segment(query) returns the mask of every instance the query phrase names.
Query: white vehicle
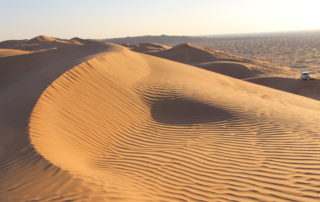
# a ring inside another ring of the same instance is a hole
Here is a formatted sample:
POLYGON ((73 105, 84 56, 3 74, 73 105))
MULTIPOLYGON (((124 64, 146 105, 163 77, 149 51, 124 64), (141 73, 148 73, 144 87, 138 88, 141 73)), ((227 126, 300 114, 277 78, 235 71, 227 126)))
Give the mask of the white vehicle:
POLYGON ((301 77, 301 80, 312 80, 311 76, 309 72, 302 72, 301 75, 300 79, 301 77))

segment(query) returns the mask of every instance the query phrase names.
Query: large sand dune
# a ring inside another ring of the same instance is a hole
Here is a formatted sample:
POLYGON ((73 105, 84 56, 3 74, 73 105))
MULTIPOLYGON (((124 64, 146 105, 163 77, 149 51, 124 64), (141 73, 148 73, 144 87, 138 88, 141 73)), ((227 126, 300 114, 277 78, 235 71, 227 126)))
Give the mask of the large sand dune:
POLYGON ((140 201, 315 201, 319 200, 320 184, 318 177, 320 173, 319 102, 315 100, 251 83, 183 64, 134 52, 115 45, 93 44, 81 46, 69 47, 39 53, 9 57, 0 59, 1 82, 0 87, 1 99, 0 108, 1 132, 0 199, 7 201, 30 201, 34 200, 47 201, 113 201, 119 200, 140 201))

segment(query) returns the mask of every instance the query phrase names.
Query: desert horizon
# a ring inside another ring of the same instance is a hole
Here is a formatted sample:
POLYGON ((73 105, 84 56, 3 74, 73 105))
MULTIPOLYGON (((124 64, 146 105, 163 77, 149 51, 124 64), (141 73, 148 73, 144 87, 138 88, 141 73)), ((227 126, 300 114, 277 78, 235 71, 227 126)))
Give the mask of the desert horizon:
POLYGON ((282 201, 320 201, 320 29, 318 25, 317 2, 312 0, 300 1, 292 0, 259 2, 251 0, 229 1, 222 2, 205 0, 200 2, 175 0, 156 2, 141 0, 112 2, 108 1, 49 1, 31 0, 27 2, 3 0, 0 14, 2 30, 0 34, 0 201, 11 202, 50 202, 157 201, 282 201), (283 30, 299 30, 291 32, 283 30))

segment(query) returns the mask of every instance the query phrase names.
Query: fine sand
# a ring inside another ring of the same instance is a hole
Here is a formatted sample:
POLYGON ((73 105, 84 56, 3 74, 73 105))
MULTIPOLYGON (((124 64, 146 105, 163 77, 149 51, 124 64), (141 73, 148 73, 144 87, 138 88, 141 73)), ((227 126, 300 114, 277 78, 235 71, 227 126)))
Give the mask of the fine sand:
MULTIPOLYGON (((305 97, 259 85, 177 62, 135 52, 121 46, 93 42, 89 44, 64 47, 37 53, 0 58, 0 201, 220 201, 318 201, 320 189, 320 150, 319 101, 305 97)), ((238 66, 246 71, 251 69, 238 66)))

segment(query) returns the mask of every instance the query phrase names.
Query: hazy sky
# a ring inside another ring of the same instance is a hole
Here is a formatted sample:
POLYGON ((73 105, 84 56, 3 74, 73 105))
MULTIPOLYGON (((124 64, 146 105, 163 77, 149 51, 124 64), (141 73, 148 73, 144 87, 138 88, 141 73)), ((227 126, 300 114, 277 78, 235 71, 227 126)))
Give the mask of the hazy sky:
POLYGON ((71 38, 75 36, 86 38, 102 38, 147 35, 158 35, 162 34, 173 35, 204 35, 234 33, 269 32, 299 30, 320 30, 320 0, 314 0, 192 0, 0 0, 0 40, 30 38, 41 34, 63 38, 71 38))

